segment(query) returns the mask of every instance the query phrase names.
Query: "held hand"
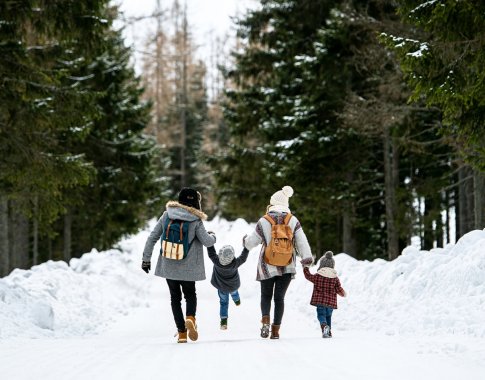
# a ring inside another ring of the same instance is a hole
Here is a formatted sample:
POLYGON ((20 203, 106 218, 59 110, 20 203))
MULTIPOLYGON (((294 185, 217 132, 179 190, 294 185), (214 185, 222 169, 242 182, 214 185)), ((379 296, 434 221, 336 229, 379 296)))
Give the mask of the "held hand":
POLYGON ((142 270, 143 270, 148 274, 151 268, 151 262, 149 261, 142 261, 142 265, 141 266, 142 270))
POLYGON ((245 242, 247 237, 247 233, 246 236, 245 234, 242 240, 243 244, 243 247, 246 247, 246 243, 245 242))
POLYGON ((311 258, 305 258, 300 261, 302 266, 304 267, 308 267, 313 263, 313 259, 311 258))

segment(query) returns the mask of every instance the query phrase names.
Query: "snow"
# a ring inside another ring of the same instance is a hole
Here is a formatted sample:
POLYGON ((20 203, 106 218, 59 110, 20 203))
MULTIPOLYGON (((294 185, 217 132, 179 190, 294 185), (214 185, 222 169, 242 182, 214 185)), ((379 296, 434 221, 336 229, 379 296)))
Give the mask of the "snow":
POLYGON ((418 58, 422 57, 425 53, 425 52, 429 50, 429 47, 427 43, 426 42, 420 44, 418 50, 405 54, 408 56, 415 57, 413 58, 418 58))
MULTIPOLYGON (((100 253, 94 250, 68 263, 51 261, 26 270, 17 270, 0 280, 0 364, 2 379, 166 379, 216 379, 228 377, 235 379, 258 379, 320 376, 335 379, 484 379, 485 368, 485 231, 471 231, 454 244, 427 252, 412 246, 406 248, 396 260, 358 261, 343 253, 335 255, 337 273, 349 297, 339 299, 339 309, 333 313, 333 339, 321 339, 315 308, 309 305, 313 285, 305 280, 298 264, 298 272, 287 293, 285 313, 279 342, 259 338, 259 284, 255 279, 258 248, 251 252, 246 263, 240 267, 242 306, 229 305, 229 330, 219 331, 218 294, 208 281, 197 282, 199 341, 182 345, 176 344, 168 291, 164 280, 140 271, 141 254, 153 220, 147 229, 120 242, 116 249, 100 253)), ((231 243, 239 253, 242 248, 242 237, 254 227, 241 219, 231 222, 216 218, 206 223, 206 228, 217 233, 216 249, 231 243)), ((205 265, 209 280, 213 265, 206 258, 205 265)), ((160 247, 156 245, 152 261, 153 269, 160 247)))

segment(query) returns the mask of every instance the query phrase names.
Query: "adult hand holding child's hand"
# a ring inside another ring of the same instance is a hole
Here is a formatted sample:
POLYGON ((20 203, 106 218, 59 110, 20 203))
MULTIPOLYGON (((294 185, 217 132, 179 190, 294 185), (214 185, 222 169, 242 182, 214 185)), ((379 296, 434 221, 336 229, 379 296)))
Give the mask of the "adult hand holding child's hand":
POLYGON ((305 267, 307 267, 311 265, 313 261, 313 259, 311 258, 305 258, 300 261, 302 266, 305 267))

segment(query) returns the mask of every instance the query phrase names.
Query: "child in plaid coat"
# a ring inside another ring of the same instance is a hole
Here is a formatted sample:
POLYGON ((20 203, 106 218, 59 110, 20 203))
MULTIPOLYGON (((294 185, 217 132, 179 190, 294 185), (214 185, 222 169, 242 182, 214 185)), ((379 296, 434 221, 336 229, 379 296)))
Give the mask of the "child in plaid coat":
POLYGON ((340 281, 334 268, 335 264, 332 251, 327 251, 320 261, 318 270, 316 274, 311 274, 309 270, 308 266, 304 266, 304 274, 307 280, 308 280, 314 284, 312 296, 310 304, 317 307, 317 317, 321 326, 323 338, 332 338, 331 327, 331 319, 333 310, 337 308, 337 294, 343 297, 346 297, 346 291, 341 287, 340 281))

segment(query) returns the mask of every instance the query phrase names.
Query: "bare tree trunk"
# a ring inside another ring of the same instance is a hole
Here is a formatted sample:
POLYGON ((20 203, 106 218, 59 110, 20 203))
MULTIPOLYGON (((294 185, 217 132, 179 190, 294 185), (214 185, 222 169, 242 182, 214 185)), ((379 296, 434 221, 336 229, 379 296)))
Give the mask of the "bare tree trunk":
POLYGON ((458 222, 457 229, 458 233, 457 240, 463 236, 467 231, 467 204, 466 197, 467 199, 466 188, 466 178, 467 176, 465 166, 461 166, 458 171, 458 182, 459 180, 458 189, 458 204, 459 216, 457 220, 458 222))
POLYGON ((161 110, 162 100, 161 94, 162 90, 161 88, 162 68, 162 45, 163 41, 161 21, 161 7, 160 0, 157 0, 157 10, 158 14, 157 18, 156 45, 156 86, 155 90, 156 94, 156 103, 155 107, 156 113, 155 131, 154 135, 158 137, 160 126, 160 122, 162 118, 162 114, 161 110))
POLYGON ((187 130, 186 121, 186 111, 188 99, 187 90, 187 61, 188 49, 187 45, 188 39, 187 4, 185 4, 183 16, 183 20, 182 51, 182 76, 181 119, 181 140, 180 159, 181 181, 181 187, 185 187, 187 178, 186 167, 186 128, 187 130))
POLYGON ((390 132, 390 127, 385 127, 384 130, 383 142, 384 146, 384 166, 385 188, 386 225, 387 232, 388 252, 388 257, 390 261, 398 257, 399 253, 399 243, 398 234, 395 221, 395 217, 397 213, 396 194, 395 192, 398 173, 396 172, 397 162, 397 149, 396 142, 391 139, 390 132))
POLYGON ((71 257, 72 235, 71 237, 72 225, 72 214, 70 210, 64 215, 64 219, 63 242, 64 242, 63 249, 63 258, 68 264, 71 258, 71 257))
POLYGON ((436 245, 438 247, 443 247, 444 239, 444 226, 441 212, 443 203, 441 194, 438 194, 437 197, 438 201, 436 206, 438 207, 437 212, 438 210, 436 221, 436 229, 435 233, 436 245))
POLYGON ((446 207, 445 209, 446 215, 446 219, 445 228, 446 238, 445 243, 448 244, 451 242, 450 231, 451 231, 450 224, 450 212, 451 202, 450 193, 447 189, 445 192, 445 203, 446 207))
POLYGON ((425 198, 424 205, 424 224, 423 229, 424 231, 422 243, 422 249, 429 250, 433 248, 434 239, 433 228, 433 221, 431 216, 433 208, 433 201, 431 196, 425 198))
POLYGON ((481 229, 485 228, 485 211, 484 209, 485 205, 483 201, 484 197, 485 187, 483 175, 479 171, 474 170, 473 176, 474 184, 474 215, 474 229, 481 229))
POLYGON ((10 202, 9 226, 12 226, 9 229, 9 244, 11 267, 14 268, 28 269, 30 267, 29 252, 29 222, 26 216, 20 213, 17 208, 15 202, 10 202))
POLYGON ((33 260, 33 265, 37 265, 39 260, 38 259, 39 255, 38 246, 38 229, 39 229, 37 216, 38 218, 38 198, 36 195, 34 202, 34 209, 33 230, 33 257, 32 262, 33 260))
POLYGON ((344 252, 353 257, 357 257, 356 241, 354 231, 353 219, 355 218, 355 213, 351 204, 348 205, 350 206, 343 211, 342 220, 343 242, 343 252, 344 252))
POLYGON ((49 237, 47 242, 48 248, 48 260, 53 260, 53 250, 52 239, 50 238, 49 237))
POLYGON ((475 228, 475 207, 474 186, 473 171, 471 167, 467 167, 467 177, 465 194, 466 196, 466 221, 467 221, 465 233, 469 232, 475 228))
POLYGON ((0 196, 0 277, 6 276, 10 272, 11 268, 9 246, 9 229, 8 206, 8 199, 4 196, 0 196))

